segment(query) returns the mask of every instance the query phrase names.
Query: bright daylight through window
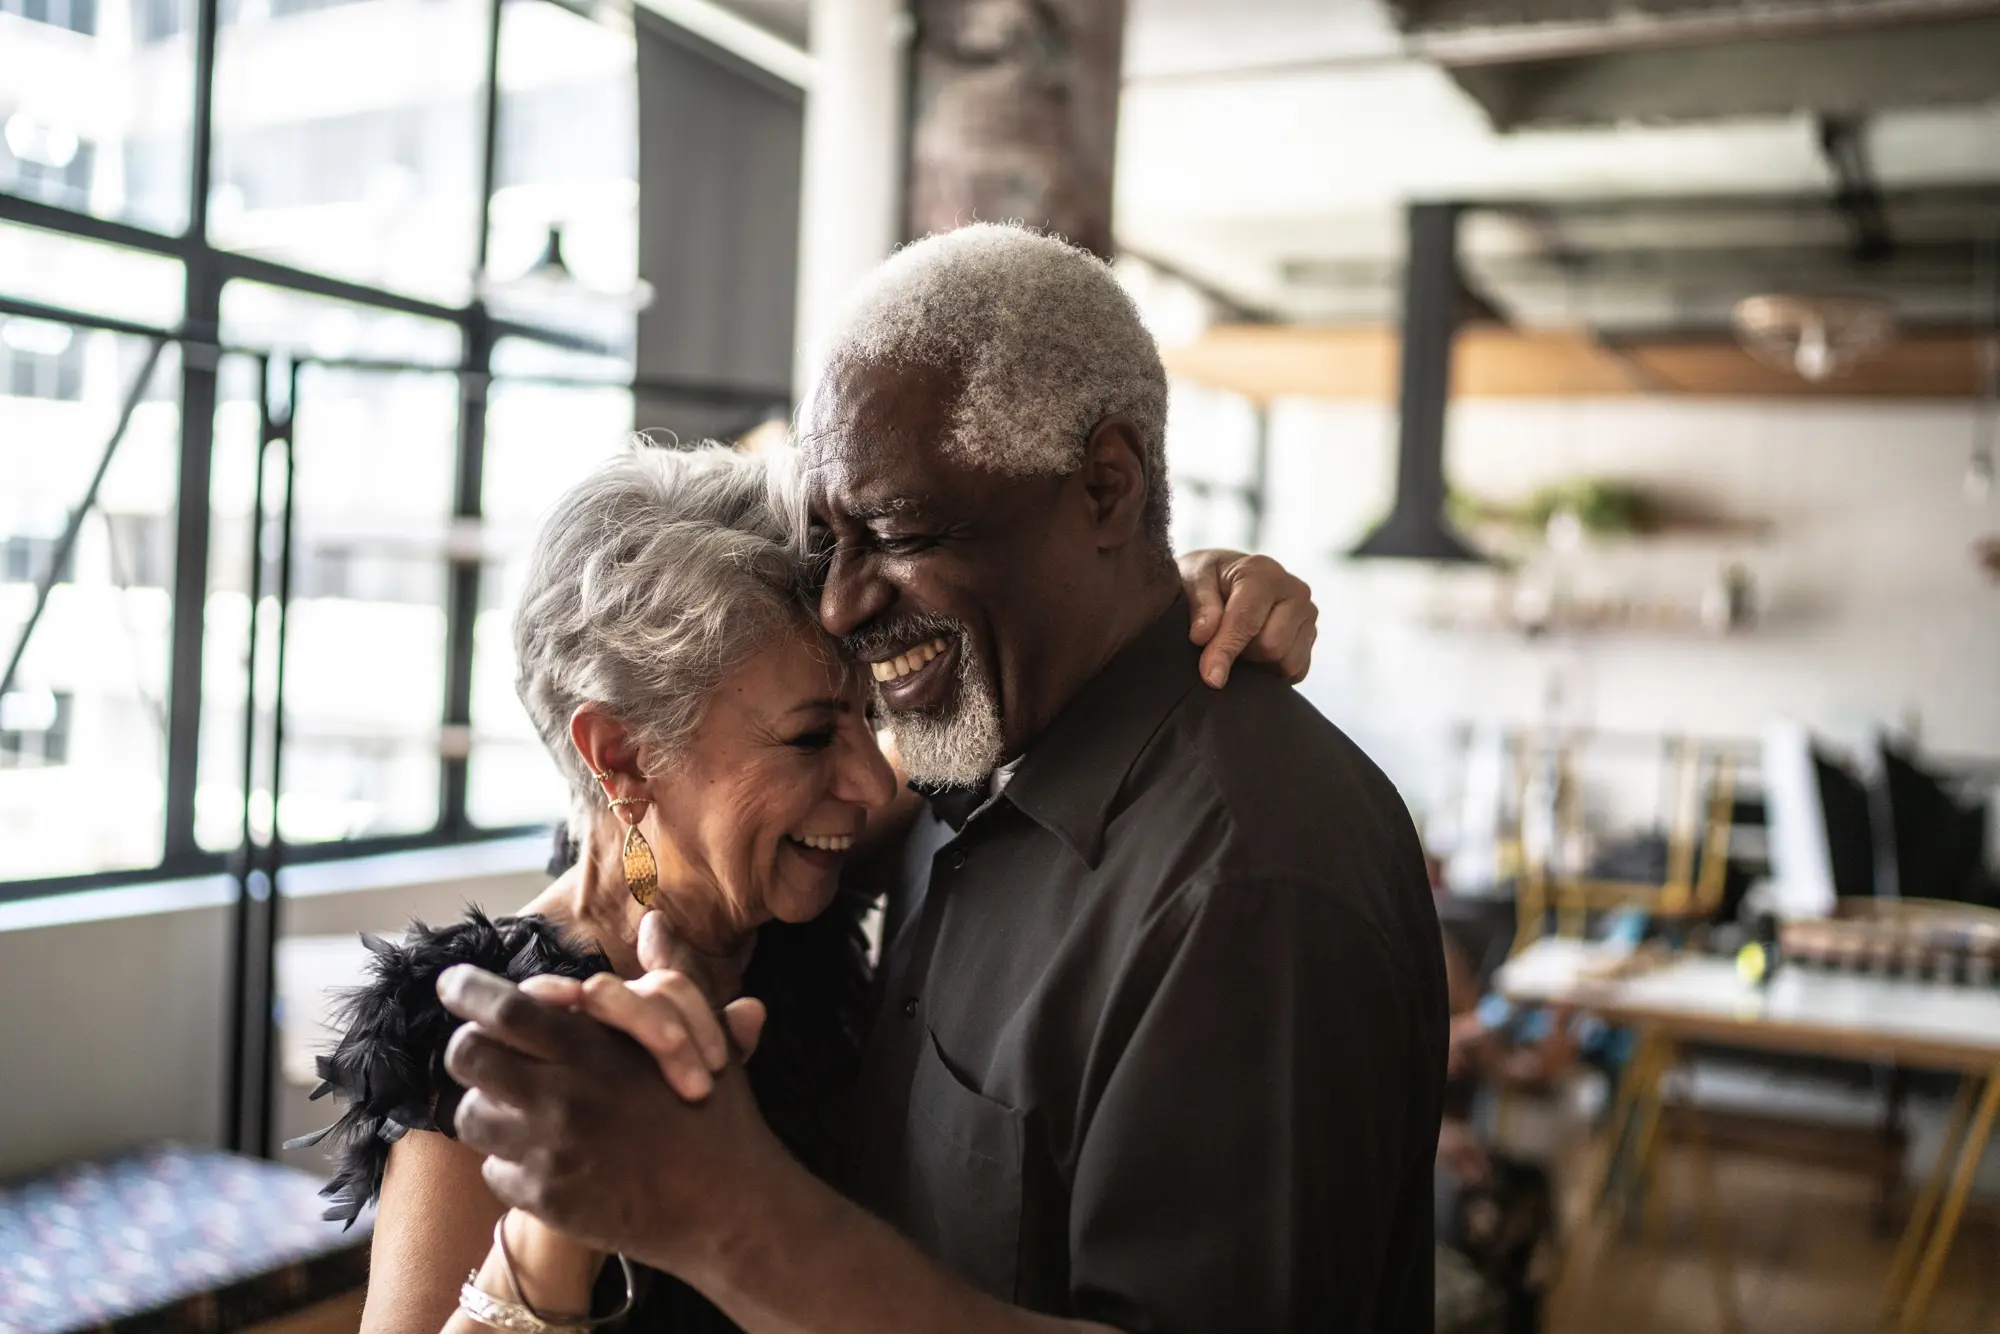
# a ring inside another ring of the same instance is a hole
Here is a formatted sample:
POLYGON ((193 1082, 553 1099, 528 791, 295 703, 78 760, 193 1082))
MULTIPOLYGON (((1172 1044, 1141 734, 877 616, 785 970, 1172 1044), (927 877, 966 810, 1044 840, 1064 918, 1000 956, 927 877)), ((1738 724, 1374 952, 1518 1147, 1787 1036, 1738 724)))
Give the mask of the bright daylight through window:
POLYGON ((542 505, 625 439, 632 426, 632 307, 589 297, 636 286, 637 87, 631 18, 598 18, 543 0, 218 0, 206 32, 197 0, 0 0, 0 473, 0 898, 219 868, 244 839, 328 854, 473 838, 558 817, 563 793, 513 697, 508 600, 542 505), (553 239, 582 295, 538 280, 553 239), (112 815, 91 793, 120 793, 112 815))

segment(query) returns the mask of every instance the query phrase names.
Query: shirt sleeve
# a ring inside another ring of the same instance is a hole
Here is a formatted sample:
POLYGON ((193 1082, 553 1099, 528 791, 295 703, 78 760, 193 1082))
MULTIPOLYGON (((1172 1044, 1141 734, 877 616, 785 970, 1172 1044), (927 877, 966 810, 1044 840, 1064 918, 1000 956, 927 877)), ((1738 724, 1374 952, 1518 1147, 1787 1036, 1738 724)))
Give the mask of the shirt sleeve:
POLYGON ((1080 1142, 1069 1215, 1073 1313, 1137 1334, 1202 1331, 1431 1330, 1431 1173, 1444 1064, 1442 982, 1418 960, 1398 960, 1387 935, 1344 903, 1336 885, 1282 879, 1190 887, 1145 935, 1124 971, 1113 1012, 1129 1015, 1119 1051, 1098 1055, 1108 1070, 1080 1142))

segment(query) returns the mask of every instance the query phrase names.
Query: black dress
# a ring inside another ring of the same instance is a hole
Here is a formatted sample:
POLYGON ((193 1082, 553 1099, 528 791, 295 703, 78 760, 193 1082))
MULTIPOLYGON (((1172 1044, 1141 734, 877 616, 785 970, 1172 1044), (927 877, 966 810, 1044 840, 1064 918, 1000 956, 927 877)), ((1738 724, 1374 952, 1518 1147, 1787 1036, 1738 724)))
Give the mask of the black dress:
MULTIPOLYGON (((372 953, 370 980, 346 995, 341 1015, 342 1035, 331 1054, 317 1058, 322 1082, 312 1095, 338 1094, 348 1105, 333 1126, 287 1145, 331 1144, 335 1172, 322 1193, 332 1201, 324 1216, 351 1224, 379 1192, 390 1149, 410 1129, 454 1135, 453 1117, 464 1090, 444 1071, 445 1046, 460 1022, 438 1001, 434 983, 451 966, 466 962, 516 981, 547 972, 582 979, 611 968, 604 956, 538 915, 490 918, 475 906, 462 920, 435 929, 415 921, 401 942, 363 936, 372 953)), ((870 994, 867 942, 860 925, 868 898, 845 889, 828 910, 812 922, 762 926, 744 978, 744 994, 766 1002, 770 1018, 747 1071, 761 1111, 779 1139, 808 1169, 825 1176, 843 1154, 842 1114, 848 1105, 870 994)), ((641 1270, 640 1301, 623 1326, 644 1334, 706 1334, 737 1329, 718 1310, 678 1279, 641 1270)), ((611 1309, 623 1290, 614 1264, 601 1277, 596 1310, 611 1309)), ((565 863, 561 842, 553 870, 565 863)))

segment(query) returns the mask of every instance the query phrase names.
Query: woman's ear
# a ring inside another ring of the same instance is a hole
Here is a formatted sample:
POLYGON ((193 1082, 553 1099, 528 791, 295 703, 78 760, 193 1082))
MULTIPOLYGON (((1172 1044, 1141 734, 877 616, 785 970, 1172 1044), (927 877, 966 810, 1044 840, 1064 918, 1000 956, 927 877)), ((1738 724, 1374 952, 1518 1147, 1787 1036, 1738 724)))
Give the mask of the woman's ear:
POLYGON ((597 775, 608 796, 637 795, 636 791, 624 791, 621 782, 637 785, 642 780, 636 749, 624 724, 591 702, 577 707, 571 718, 569 728, 570 737, 580 757, 591 772, 597 775))

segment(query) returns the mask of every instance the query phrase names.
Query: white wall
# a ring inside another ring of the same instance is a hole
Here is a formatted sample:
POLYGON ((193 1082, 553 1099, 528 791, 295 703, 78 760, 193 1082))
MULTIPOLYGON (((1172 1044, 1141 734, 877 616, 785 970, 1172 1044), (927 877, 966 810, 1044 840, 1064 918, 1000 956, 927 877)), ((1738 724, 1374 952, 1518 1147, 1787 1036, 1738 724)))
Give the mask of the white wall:
MULTIPOLYGON (((155 1139, 219 1143, 225 1077, 231 882, 218 878, 0 905, 0 1180, 70 1158, 100 1155, 155 1139)), ((395 933, 414 915, 433 922, 454 918, 469 900, 499 911, 516 911, 545 885, 543 840, 521 840, 303 868, 291 875, 283 929, 286 935, 348 935, 363 929, 395 933)), ((307 1112, 292 1108, 304 1095, 288 1088, 280 1097, 280 1134, 295 1134, 332 1119, 324 1101, 307 1112)))
POLYGON ((1272 407, 1266 548, 1310 578, 1322 609, 1321 638, 1307 694, 1387 768, 1420 814, 1441 797, 1453 721, 1529 723, 1548 717, 1553 688, 1563 718, 1605 728, 1750 736, 1774 713, 1844 732, 1869 719, 1916 726, 1925 749, 2000 758, 2000 588, 1982 578, 1969 553, 1975 537, 2000 530, 2000 499, 1975 509, 1960 489, 1975 420, 1970 407, 1665 400, 1459 401, 1449 417, 1448 472, 1454 486, 1494 500, 1521 497, 1543 484, 1580 473, 1622 479, 1699 501, 1717 513, 1771 525, 1762 538, 1688 538, 1620 544, 1594 554, 1576 577, 1632 593, 1694 599, 1728 558, 1751 567, 1766 614, 1761 626, 1735 639, 1626 633, 1531 642, 1505 633, 1427 629, 1423 610, 1442 597, 1477 595, 1496 575, 1337 559, 1388 506, 1396 419, 1386 405, 1286 401, 1272 407))
POLYGON ((105 1152, 156 1137, 215 1144, 220 1130, 226 1024, 227 909, 211 905, 130 917, 0 932, 0 1174, 3 1178, 71 1156, 105 1152))

